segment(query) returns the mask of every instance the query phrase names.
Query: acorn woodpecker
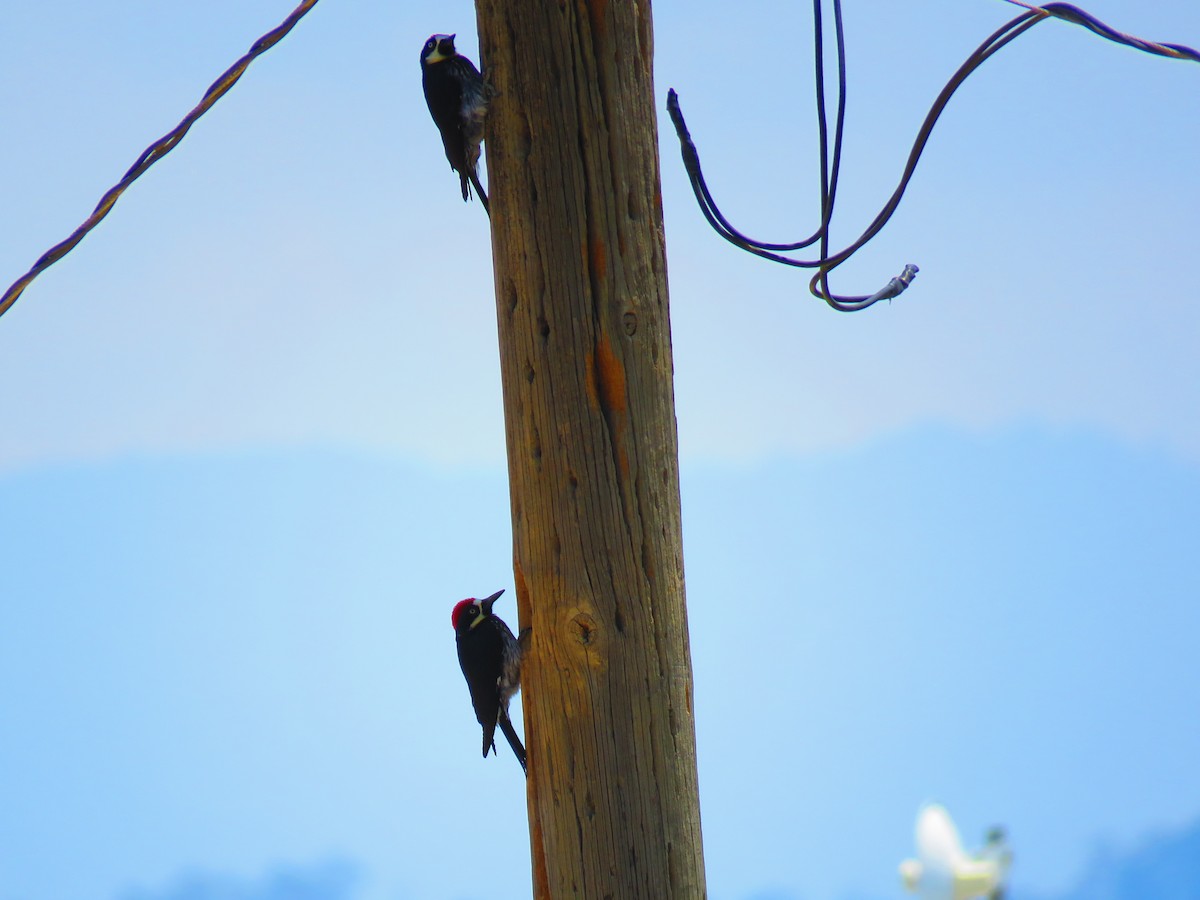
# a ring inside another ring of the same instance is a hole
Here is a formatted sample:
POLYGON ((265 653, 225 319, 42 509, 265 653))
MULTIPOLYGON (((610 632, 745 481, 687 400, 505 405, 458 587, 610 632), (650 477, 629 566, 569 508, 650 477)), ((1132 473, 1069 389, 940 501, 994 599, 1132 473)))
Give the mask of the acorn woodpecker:
POLYGON ((519 639, 515 638, 506 623, 492 613, 493 603, 502 595, 503 589, 482 600, 472 598, 464 599, 455 605, 452 612, 452 624, 455 630, 459 662, 468 685, 477 720, 482 726, 482 749, 484 758, 491 749, 495 753, 494 731, 499 725, 524 771, 526 767, 526 751, 508 716, 509 701, 519 690, 522 659, 527 651, 531 630, 527 628, 522 631, 519 639))
POLYGON ((471 61, 457 53, 454 44, 455 35, 434 34, 428 39, 420 53, 424 94, 432 117, 440 132, 449 164, 460 176, 463 201, 467 201, 472 184, 485 210, 490 215, 487 196, 479 181, 477 167, 489 102, 495 91, 483 78, 471 61))

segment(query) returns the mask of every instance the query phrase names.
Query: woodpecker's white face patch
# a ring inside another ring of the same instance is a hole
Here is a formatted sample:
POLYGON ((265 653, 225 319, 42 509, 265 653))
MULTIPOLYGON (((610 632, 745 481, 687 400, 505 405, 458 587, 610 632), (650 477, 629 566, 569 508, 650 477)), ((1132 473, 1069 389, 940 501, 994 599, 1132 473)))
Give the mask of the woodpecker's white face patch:
POLYGON ((426 64, 431 64, 439 62, 449 58, 449 55, 442 53, 441 48, 442 41, 452 41, 454 36, 441 34, 431 36, 427 42, 422 57, 426 64))
POLYGON ((486 618, 486 614, 482 606, 482 601, 476 600, 473 604, 477 611, 469 627, 470 629, 474 629, 478 625, 486 618))

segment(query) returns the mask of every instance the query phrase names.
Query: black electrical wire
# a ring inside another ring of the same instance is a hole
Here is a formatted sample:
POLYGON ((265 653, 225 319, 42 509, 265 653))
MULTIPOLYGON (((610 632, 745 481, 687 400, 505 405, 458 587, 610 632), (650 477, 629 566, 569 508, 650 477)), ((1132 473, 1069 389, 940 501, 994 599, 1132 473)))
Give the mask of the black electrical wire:
POLYGON ((821 0, 814 0, 814 53, 816 68, 816 99, 821 182, 820 189, 821 214, 817 230, 805 240, 789 243, 762 242, 748 237, 732 225, 718 207, 703 176, 699 156, 680 107, 677 93, 671 88, 666 104, 680 141, 683 162, 702 213, 718 234, 742 250, 780 264, 817 270, 810 280, 809 291, 838 311, 849 312, 867 308, 882 299, 893 299, 908 287, 918 270, 910 263, 882 289, 870 295, 835 295, 830 289, 827 276, 878 234, 897 209, 935 124, 956 90, 975 70, 1000 49, 1046 18, 1058 18, 1078 24, 1105 38, 1150 53, 1171 58, 1200 61, 1200 52, 1182 45, 1151 42, 1116 31, 1079 8, 1067 3, 1051 3, 1038 8, 1016 0, 1006 0, 1028 10, 993 32, 956 71, 934 101, 917 134, 898 185, 877 216, 855 241, 837 253, 829 254, 829 229, 834 209, 840 167, 846 99, 846 60, 841 0, 833 0, 838 79, 836 114, 831 153, 826 111, 824 29, 821 0), (818 258, 807 260, 781 255, 810 246, 819 242, 818 258))

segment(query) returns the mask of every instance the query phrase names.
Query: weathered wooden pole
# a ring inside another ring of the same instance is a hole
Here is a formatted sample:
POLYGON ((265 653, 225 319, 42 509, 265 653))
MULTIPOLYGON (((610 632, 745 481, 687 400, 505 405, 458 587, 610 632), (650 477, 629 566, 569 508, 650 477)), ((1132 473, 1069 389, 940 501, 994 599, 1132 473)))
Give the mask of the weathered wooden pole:
POLYGON ((528 797, 535 895, 540 898, 701 898, 705 893, 683 569, 673 375, 652 71, 653 40, 650 2, 594 0, 477 0, 481 50, 486 76, 498 91, 488 122, 486 146, 520 624, 533 626, 533 645, 522 678, 529 759, 528 797))

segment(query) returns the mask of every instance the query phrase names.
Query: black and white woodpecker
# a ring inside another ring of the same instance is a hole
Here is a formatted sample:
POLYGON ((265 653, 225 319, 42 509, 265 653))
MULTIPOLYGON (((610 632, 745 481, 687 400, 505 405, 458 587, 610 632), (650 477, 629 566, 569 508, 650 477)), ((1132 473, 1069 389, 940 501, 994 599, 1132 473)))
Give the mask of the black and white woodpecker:
POLYGON ((487 196, 479 181, 477 167, 489 102, 495 91, 483 78, 472 62, 457 52, 454 45, 455 35, 434 34, 426 41, 421 52, 421 63, 424 94, 432 117, 440 132, 447 158, 452 168, 459 174, 463 199, 468 200, 472 185, 486 211, 490 214, 487 196))
POLYGON ((494 731, 499 726, 522 767, 526 770, 526 751, 509 718, 508 704, 520 687, 521 664, 528 647, 531 630, 526 627, 516 639, 505 622, 492 613, 493 605, 503 592, 502 590, 484 599, 467 598, 457 603, 452 610, 452 622, 456 635, 458 658, 467 683, 477 719, 482 727, 482 749, 484 758, 491 751, 495 752, 494 731))

